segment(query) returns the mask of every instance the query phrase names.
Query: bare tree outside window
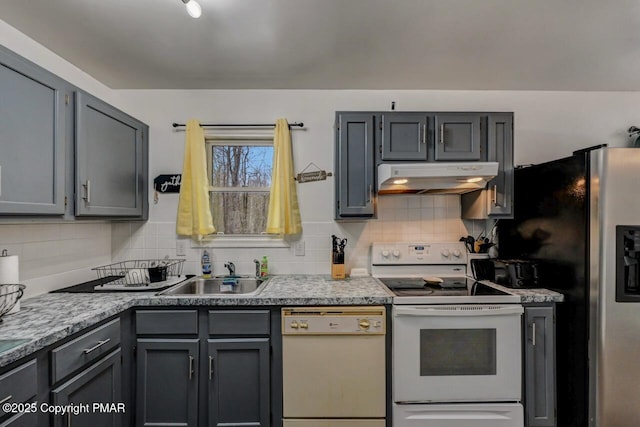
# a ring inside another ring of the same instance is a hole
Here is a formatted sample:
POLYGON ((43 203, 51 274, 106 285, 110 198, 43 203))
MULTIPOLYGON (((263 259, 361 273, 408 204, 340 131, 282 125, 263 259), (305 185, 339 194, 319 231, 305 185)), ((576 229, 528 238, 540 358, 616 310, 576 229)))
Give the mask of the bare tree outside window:
POLYGON ((260 234, 265 231, 268 208, 273 156, 273 147, 256 145, 211 145, 211 203, 213 220, 217 231, 222 232, 226 235, 252 235, 260 234))

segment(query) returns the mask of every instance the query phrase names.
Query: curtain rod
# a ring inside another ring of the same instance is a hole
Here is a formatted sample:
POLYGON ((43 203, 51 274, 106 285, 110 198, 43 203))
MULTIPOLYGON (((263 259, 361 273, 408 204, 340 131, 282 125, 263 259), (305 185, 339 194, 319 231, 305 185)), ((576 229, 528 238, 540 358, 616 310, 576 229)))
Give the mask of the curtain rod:
MULTIPOLYGON (((201 127, 275 127, 275 124, 271 123, 272 124, 200 124, 201 127)), ((300 127, 300 128, 304 127, 304 123, 290 123, 288 128, 296 127, 300 127)), ((174 123, 172 125, 174 128, 187 126, 184 124, 174 123)))

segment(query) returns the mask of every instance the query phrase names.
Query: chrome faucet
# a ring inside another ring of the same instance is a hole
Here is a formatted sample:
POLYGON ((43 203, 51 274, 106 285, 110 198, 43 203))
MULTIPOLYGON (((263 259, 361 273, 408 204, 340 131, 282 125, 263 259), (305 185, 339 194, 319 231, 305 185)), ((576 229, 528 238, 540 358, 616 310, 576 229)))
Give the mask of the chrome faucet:
POLYGON ((234 263, 229 261, 223 265, 229 270, 229 276, 233 277, 233 276, 237 275, 235 273, 235 267, 234 263))
POLYGON ((255 264, 255 277, 258 278, 260 277, 260 261, 256 259, 253 260, 253 261, 255 264))

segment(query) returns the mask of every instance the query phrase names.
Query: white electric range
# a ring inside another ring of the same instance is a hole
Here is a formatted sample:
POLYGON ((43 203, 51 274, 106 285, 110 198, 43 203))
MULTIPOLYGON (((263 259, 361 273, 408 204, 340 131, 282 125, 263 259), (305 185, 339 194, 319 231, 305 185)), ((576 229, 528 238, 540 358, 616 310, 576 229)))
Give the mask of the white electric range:
POLYGON ((393 335, 392 363, 393 369, 393 427, 523 427, 521 352, 521 318, 523 311, 519 296, 504 292, 488 282, 478 282, 467 275, 467 251, 462 242, 425 243, 400 242, 396 243, 373 243, 371 257, 371 273, 394 293, 392 325, 393 335))

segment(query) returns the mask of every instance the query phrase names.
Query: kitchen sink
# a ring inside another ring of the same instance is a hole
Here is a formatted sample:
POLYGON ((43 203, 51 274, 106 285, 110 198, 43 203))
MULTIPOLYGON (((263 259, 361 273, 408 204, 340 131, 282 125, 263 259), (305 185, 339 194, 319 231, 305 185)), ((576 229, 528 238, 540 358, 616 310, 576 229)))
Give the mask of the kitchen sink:
POLYGON ((268 281, 260 278, 240 277, 223 277, 205 278, 198 276, 181 283, 158 293, 158 295, 254 295, 261 291, 266 285, 268 281))

